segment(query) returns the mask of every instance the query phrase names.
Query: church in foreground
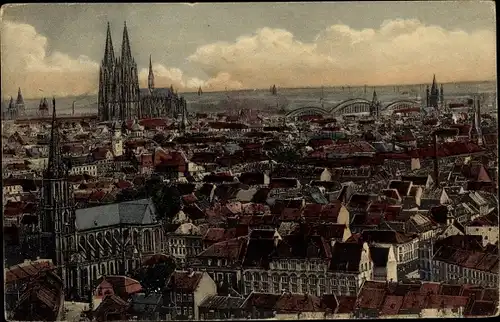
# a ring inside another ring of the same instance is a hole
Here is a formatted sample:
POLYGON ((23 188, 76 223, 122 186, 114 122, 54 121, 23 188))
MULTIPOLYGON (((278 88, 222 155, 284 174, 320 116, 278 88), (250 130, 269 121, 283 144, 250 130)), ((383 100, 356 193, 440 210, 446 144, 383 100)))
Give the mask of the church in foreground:
POLYGON ((148 81, 148 88, 143 89, 139 88, 138 71, 136 62, 132 55, 130 45, 127 27, 125 23, 123 33, 123 37, 120 57, 115 57, 109 22, 108 23, 104 57, 101 63, 99 78, 98 109, 99 120, 103 121, 139 119, 161 117, 177 117, 187 108, 185 99, 174 92, 172 87, 168 88, 155 88, 154 81, 154 75, 150 58, 148 81))

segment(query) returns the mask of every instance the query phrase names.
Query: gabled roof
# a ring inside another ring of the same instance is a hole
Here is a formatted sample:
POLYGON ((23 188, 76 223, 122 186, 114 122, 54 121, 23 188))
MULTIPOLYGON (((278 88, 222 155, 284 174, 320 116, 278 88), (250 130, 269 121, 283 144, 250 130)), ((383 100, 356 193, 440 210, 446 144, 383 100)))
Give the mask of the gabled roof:
POLYGON ((79 209, 75 210, 76 220, 76 227, 79 231, 111 226, 122 224, 135 225, 145 225, 156 224, 156 210, 154 205, 150 199, 139 199, 141 200, 128 201, 119 203, 103 205, 95 207, 79 209))
POLYGON ((178 291, 190 292, 194 292, 197 288, 202 278, 204 273, 200 272, 175 271, 172 274, 167 284, 167 288, 178 291))

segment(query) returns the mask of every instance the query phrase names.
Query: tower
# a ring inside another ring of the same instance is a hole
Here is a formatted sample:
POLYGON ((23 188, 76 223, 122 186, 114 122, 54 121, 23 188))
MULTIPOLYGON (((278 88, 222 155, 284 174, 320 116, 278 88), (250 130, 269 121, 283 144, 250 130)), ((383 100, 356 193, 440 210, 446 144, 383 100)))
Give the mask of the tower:
POLYGON ((370 116, 378 118, 379 115, 380 103, 378 99, 376 92, 374 88, 371 104, 370 102, 370 116))
POLYGON ((22 93, 20 88, 18 88, 18 95, 16 101, 15 108, 16 106, 16 117, 21 114, 24 114, 25 107, 25 103, 23 98, 22 93))
POLYGON ((15 118, 15 109, 16 109, 13 98, 11 96, 10 100, 9 105, 5 114, 6 119, 11 119, 15 118))
POLYGON ((428 85, 427 84, 426 91, 426 107, 430 106, 430 90, 428 85))
POLYGON ((73 203, 72 189, 67 180, 68 169, 62 159, 59 141, 59 131, 56 117, 55 98, 53 102, 52 124, 49 150, 48 165, 43 177, 39 210, 38 234, 39 248, 39 257, 52 259, 53 263, 60 269, 60 275, 66 285, 66 271, 64 267, 69 255, 66 251, 64 237, 74 232, 75 226, 75 219, 73 203))
POLYGON ((112 135, 111 139, 112 147, 112 152, 115 157, 117 157, 123 155, 123 143, 120 124, 118 122, 114 122, 112 126, 112 135))
POLYGON ((443 84, 441 84, 440 87, 440 99, 439 97, 441 107, 444 107, 445 106, 444 97, 443 84))
POLYGON ((148 88, 151 94, 154 90, 154 75, 152 67, 151 55, 150 54, 149 66, 148 83, 148 88))
POLYGON ((434 74, 433 79, 433 80, 430 91, 430 95, 428 97, 428 106, 435 107, 433 108, 438 109, 439 105, 438 106, 439 100, 439 90, 436 82, 436 78, 434 74))
POLYGON ((120 83, 122 90, 120 102, 120 113, 116 118, 123 120, 128 120, 137 116, 139 111, 139 83, 138 78, 137 65, 131 53, 128 32, 126 22, 124 24, 122 47, 122 52, 120 64, 120 70, 119 72, 122 78, 120 83))
POLYGON ((129 38, 126 23, 124 25, 122 45, 120 58, 115 57, 113 48, 109 22, 108 24, 104 57, 101 64, 99 79, 98 113, 100 120, 104 121, 115 120, 128 120, 138 115, 139 111, 139 87, 137 65, 131 53, 129 38))
POLYGON ((107 23, 107 32, 104 57, 101 63, 99 78, 98 108, 99 120, 106 121, 112 119, 112 118, 116 104, 116 79, 115 71, 116 63, 112 41, 109 22, 107 23))

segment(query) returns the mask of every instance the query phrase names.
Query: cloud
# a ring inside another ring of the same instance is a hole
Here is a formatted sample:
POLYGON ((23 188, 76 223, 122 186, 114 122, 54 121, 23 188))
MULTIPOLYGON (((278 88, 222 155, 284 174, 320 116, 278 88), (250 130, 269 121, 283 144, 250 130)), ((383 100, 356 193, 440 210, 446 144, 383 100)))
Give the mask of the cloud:
MULTIPOLYGON (((371 85, 428 82, 434 72, 440 82, 486 80, 496 78, 496 57, 495 32, 480 30, 471 32, 444 29, 438 26, 426 25, 415 19, 396 19, 384 21, 377 29, 354 29, 346 25, 336 24, 324 29, 310 42, 301 42, 290 32, 283 29, 261 28, 251 35, 244 35, 231 42, 215 42, 198 47, 186 60, 207 75, 206 79, 187 75, 179 68, 159 63, 153 66, 156 87, 168 87, 172 85, 180 91, 194 91, 201 86, 204 91, 211 91, 250 88, 268 88, 273 84, 282 87, 345 85, 371 85)), ((97 92, 99 63, 85 56, 73 57, 58 51, 48 52, 48 40, 30 25, 4 21, 1 36, 2 93, 14 96, 20 86, 26 97, 41 96, 40 88, 47 95, 63 96, 97 92)), ((147 87, 148 68, 139 68, 139 79, 141 87, 147 87)))
POLYGON ((247 88, 265 88, 275 83, 282 87, 313 86, 350 84, 352 85, 377 84, 414 83, 428 82, 431 74, 436 73, 440 81, 466 81, 491 79, 495 78, 495 36, 493 32, 480 30, 468 33, 460 30, 447 30, 437 26, 426 25, 415 19, 397 19, 384 21, 378 29, 367 29, 357 30, 341 24, 333 25, 320 32, 312 42, 304 43, 294 38, 293 34, 285 30, 266 28, 258 29, 254 34, 240 37, 234 42, 218 42, 201 46, 188 59, 212 77, 221 73, 231 75, 231 79, 247 88))
MULTIPOLYGON (((230 74, 223 72, 219 73, 214 77, 207 80, 203 80, 196 77, 188 77, 178 68, 170 67, 166 67, 161 64, 153 64, 152 68, 153 68, 155 87, 157 88, 173 86, 176 89, 183 91, 194 91, 201 87, 206 91, 214 91, 227 89, 230 90, 241 89, 242 85, 241 82, 233 80, 230 74)), ((149 68, 142 68, 139 73, 140 87, 147 87, 149 68)))
POLYGON ((17 88, 21 87, 26 97, 35 97, 41 95, 40 89, 47 95, 65 96, 90 92, 95 94, 97 87, 99 65, 85 56, 74 58, 55 50, 51 55, 47 55, 47 38, 39 34, 31 25, 15 23, 4 21, 2 31, 1 58, 2 78, 2 93, 13 96, 17 94, 17 88))

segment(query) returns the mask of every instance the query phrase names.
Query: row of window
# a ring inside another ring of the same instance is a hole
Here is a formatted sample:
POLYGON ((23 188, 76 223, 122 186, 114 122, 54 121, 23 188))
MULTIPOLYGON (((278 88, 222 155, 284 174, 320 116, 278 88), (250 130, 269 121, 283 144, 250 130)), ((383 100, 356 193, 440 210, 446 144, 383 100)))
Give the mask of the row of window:
POLYGON ((329 289, 324 285, 300 284, 271 283, 266 282, 245 282, 245 294, 250 294, 253 290, 254 292, 275 293, 280 293, 285 291, 289 291, 293 293, 307 293, 312 295, 321 296, 325 294, 333 293, 337 294, 346 295, 352 295, 356 294, 357 289, 355 285, 339 285, 330 289, 329 289))
POLYGON ((321 285, 343 286, 344 285, 355 286, 356 284, 355 279, 351 278, 352 279, 341 278, 337 279, 333 278, 325 278, 324 276, 318 277, 313 275, 309 276, 302 275, 298 276, 292 273, 291 275, 279 275, 275 274, 271 275, 271 279, 269 281, 269 275, 266 273, 259 274, 258 272, 251 273, 249 272, 244 273, 245 282, 267 282, 272 281, 273 283, 296 284, 300 284, 321 285))
POLYGON ((295 271, 322 271, 326 268, 325 264, 321 263, 307 262, 301 262, 293 260, 287 260, 289 261, 284 261, 274 262, 270 263, 270 269, 290 270, 295 271))
POLYGON ((176 297, 175 298, 176 302, 192 302, 193 300, 193 294, 191 293, 176 293, 176 297))

